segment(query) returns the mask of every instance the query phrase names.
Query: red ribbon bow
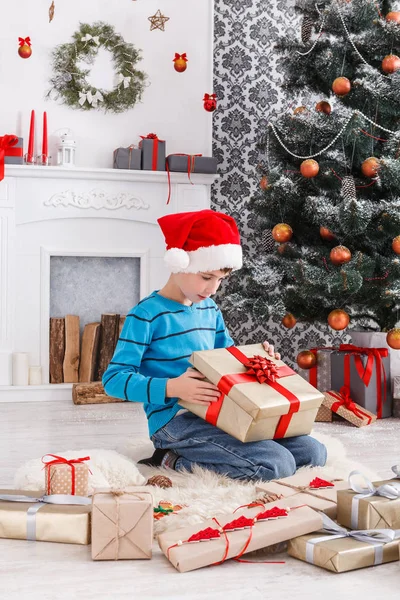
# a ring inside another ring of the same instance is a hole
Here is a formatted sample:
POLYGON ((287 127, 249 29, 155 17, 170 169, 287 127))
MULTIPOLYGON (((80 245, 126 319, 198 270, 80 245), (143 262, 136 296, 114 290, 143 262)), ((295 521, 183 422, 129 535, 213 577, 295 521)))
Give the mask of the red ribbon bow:
MULTIPOLYGON (((50 495, 50 466, 60 464, 68 464, 71 468, 72 474, 71 495, 75 495, 75 487, 76 489, 75 480, 75 465, 90 460, 90 456, 82 457, 83 458, 69 459, 56 455, 51 454, 47 454, 42 457, 42 462, 46 466, 42 467, 47 469, 47 494, 50 495), (47 456, 55 458, 51 461, 44 460, 47 456)), ((91 473, 90 468, 89 471, 91 473)))
POLYGON ((195 163, 196 157, 201 157, 202 154, 191 155, 183 153, 170 154, 166 159, 166 167, 168 178, 168 194, 167 205, 169 204, 171 196, 171 182, 170 175, 169 160, 170 156, 184 156, 188 158, 188 166, 187 170, 188 178, 191 184, 194 185, 191 179, 191 174, 194 170, 195 163))
POLYGON ((4 179, 4 169, 6 152, 10 151, 18 142, 18 137, 14 135, 7 135, 0 137, 0 181, 4 179))
POLYGON ((216 93, 211 94, 205 93, 203 100, 204 101, 211 100, 209 99, 216 100, 217 96, 216 93))
POLYGON ((265 357, 256 355, 250 359, 244 366, 248 369, 247 374, 255 376, 259 382, 259 383, 263 383, 267 381, 275 382, 278 375, 278 371, 279 367, 271 360, 265 357))
POLYGON ((31 46, 31 40, 29 36, 25 38, 18 37, 19 43, 19 44, 22 48, 23 45, 25 45, 31 46))
POLYGON ((350 395, 350 391, 347 386, 343 386, 340 390, 339 395, 332 391, 327 392, 337 400, 331 407, 331 411, 337 413, 338 409, 343 406, 350 411, 356 416, 362 419, 366 418, 369 425, 373 418, 367 413, 361 410, 361 408, 351 399, 350 395))
POLYGON ((187 62, 188 62, 187 55, 187 53, 184 53, 180 55, 179 53, 175 53, 175 58, 173 60, 174 63, 177 60, 181 59, 187 62))
POLYGON ((158 134, 152 133, 150 133, 146 136, 140 136, 142 140, 147 139, 157 139, 157 140, 159 139, 157 135, 158 134))

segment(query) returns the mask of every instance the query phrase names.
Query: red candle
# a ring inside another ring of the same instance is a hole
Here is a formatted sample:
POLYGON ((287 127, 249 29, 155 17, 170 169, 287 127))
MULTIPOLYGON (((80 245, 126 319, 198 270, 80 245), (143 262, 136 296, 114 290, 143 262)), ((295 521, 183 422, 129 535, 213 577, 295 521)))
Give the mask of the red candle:
POLYGON ((30 163, 34 162, 34 140, 35 118, 35 112, 36 111, 32 110, 31 115, 30 128, 29 139, 27 157, 27 162, 30 163))
POLYGON ((42 151, 42 160, 45 161, 47 160, 48 152, 48 144, 47 123, 47 114, 45 111, 43 114, 43 130, 42 151))

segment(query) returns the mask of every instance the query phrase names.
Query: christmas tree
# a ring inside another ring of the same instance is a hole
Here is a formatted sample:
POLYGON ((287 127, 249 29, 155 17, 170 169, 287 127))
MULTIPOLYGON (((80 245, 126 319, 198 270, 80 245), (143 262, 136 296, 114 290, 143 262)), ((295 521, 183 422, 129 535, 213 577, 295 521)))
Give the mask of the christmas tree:
POLYGON ((277 47, 287 72, 283 90, 292 107, 268 116, 268 122, 260 144, 260 187, 248 206, 254 213, 254 232, 256 251, 246 257, 245 268, 236 279, 234 293, 228 301, 264 321, 270 317, 283 319, 283 324, 290 328, 296 321, 327 322, 337 331, 352 327, 389 331, 397 327, 400 296, 400 125, 400 14, 390 0, 334 0, 316 3, 312 0, 297 0, 296 9, 301 13, 302 23, 295 37, 284 36, 277 47))

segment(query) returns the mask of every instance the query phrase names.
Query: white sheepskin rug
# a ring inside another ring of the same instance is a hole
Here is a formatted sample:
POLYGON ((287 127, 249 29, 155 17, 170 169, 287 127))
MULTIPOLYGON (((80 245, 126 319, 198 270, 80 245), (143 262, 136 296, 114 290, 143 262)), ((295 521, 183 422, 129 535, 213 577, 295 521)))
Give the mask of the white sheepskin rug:
MULTIPOLYGON (((67 458, 90 456, 89 467, 93 473, 89 477, 89 494, 97 487, 114 487, 121 488, 131 485, 144 485, 151 476, 161 474, 168 476, 173 481, 173 487, 166 489, 150 486, 156 506, 160 501, 168 501, 175 505, 183 505, 183 509, 175 514, 171 514, 155 522, 155 535, 167 530, 183 527, 189 524, 200 523, 210 517, 233 511, 238 507, 249 503, 257 498, 255 482, 240 482, 197 467, 193 473, 179 472, 157 468, 152 468, 136 464, 137 460, 151 455, 153 451, 152 442, 145 440, 119 448, 119 452, 97 449, 62 452, 61 455, 67 458)), ((360 470, 373 481, 379 479, 378 475, 367 468, 346 458, 344 447, 340 441, 327 435, 313 434, 313 436, 325 444, 328 450, 328 461, 325 467, 312 469, 314 474, 326 479, 333 478, 346 478, 352 470, 360 470)), ((41 490, 44 486, 44 473, 41 459, 33 459, 23 465, 16 473, 14 480, 14 489, 33 490, 41 490)))

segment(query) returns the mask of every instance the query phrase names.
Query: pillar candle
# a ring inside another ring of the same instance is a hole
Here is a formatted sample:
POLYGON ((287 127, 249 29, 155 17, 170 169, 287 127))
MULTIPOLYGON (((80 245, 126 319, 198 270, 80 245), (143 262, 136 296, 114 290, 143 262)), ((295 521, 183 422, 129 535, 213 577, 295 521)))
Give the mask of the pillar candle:
POLYGON ((34 147, 35 119, 35 112, 33 109, 31 112, 30 128, 28 145, 27 158, 27 162, 29 163, 33 163, 34 161, 35 151, 34 147))
POLYGON ((12 384, 15 386, 23 386, 28 385, 29 381, 29 358, 27 353, 13 353, 12 358, 12 384))
POLYGON ((12 384, 12 352, 0 352, 0 385, 11 386, 12 384))
POLYGON ((42 383, 42 370, 41 366, 32 366, 30 367, 29 368, 29 385, 41 385, 42 383))
POLYGON ((43 129, 42 150, 42 161, 46 162, 47 161, 48 153, 48 143, 47 122, 47 114, 45 111, 43 114, 43 129))

